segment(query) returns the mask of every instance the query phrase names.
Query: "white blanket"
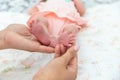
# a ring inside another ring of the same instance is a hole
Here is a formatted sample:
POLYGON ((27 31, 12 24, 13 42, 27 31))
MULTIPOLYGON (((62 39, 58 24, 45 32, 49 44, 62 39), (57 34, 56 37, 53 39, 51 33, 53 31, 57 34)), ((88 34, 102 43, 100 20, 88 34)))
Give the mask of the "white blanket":
MULTIPOLYGON (((78 76, 77 80, 120 80, 120 9, 120 3, 114 3, 116 4, 108 5, 104 5, 93 8, 89 8, 86 13, 85 17, 88 21, 88 27, 84 29, 79 33, 78 37, 77 42, 80 46, 81 47, 78 54, 79 54, 79 67, 78 76)), ((0 80, 32 80, 33 75, 37 72, 39 68, 43 66, 51 59, 52 59, 52 55, 48 55, 44 54, 36 53, 33 54, 29 52, 20 50, 9 49, 7 50, 1 50, 0 53, 0 80), (26 68, 22 65, 21 65, 20 61, 26 58, 28 57, 32 57, 30 58, 36 60, 35 64, 30 68, 26 68)), ((4 29, 8 24, 13 23, 19 23, 26 24, 26 22, 29 16, 24 14, 14 13, 10 13, 2 12, 4 13, 0 13, 0 29, 4 29)))

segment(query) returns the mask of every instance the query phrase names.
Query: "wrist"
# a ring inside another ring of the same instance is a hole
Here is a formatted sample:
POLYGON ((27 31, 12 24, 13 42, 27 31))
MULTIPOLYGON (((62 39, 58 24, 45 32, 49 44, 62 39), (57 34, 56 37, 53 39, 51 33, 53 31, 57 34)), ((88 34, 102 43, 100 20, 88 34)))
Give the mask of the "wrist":
POLYGON ((48 74, 47 75, 43 73, 40 75, 41 74, 36 74, 33 78, 33 80, 56 80, 55 77, 55 76, 48 74))

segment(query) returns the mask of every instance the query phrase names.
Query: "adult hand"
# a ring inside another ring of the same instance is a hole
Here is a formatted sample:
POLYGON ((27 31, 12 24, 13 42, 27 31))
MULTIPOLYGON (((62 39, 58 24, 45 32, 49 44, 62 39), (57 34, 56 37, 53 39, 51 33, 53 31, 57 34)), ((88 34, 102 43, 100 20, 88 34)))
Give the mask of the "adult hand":
MULTIPOLYGON (((67 51, 64 55, 60 56, 58 56, 48 63, 45 67, 40 69, 36 75, 34 76, 33 80, 75 80, 77 76, 78 66, 77 58, 77 54, 78 48, 76 47, 71 47, 71 48, 67 50, 67 51)), ((55 47, 57 48, 57 53, 54 54, 58 54, 56 55, 60 54, 59 52, 60 46, 55 47)))
POLYGON ((31 34, 30 29, 29 31, 29 27, 28 29, 25 25, 19 24, 12 24, 10 25, 5 29, 1 31, 0 32, 0 43, 4 46, 0 46, 2 48, 12 48, 17 49, 30 51, 35 52, 45 52, 50 53, 54 52, 54 49, 50 47, 44 46, 39 43, 33 34, 31 34))

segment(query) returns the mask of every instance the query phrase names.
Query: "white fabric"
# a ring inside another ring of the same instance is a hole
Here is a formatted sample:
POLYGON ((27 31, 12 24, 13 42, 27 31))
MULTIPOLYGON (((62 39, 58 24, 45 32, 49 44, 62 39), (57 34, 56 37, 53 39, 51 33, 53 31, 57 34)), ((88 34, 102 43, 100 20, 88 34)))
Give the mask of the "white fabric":
MULTIPOLYGON (((89 8, 85 16, 88 20, 88 27, 82 30, 78 36, 77 42, 80 46, 81 47, 79 53, 79 69, 78 76, 77 80, 120 80, 120 35, 120 11, 119 12, 120 7, 120 3, 115 3, 117 4, 108 5, 104 5, 93 8, 89 8)), ((44 65, 51 59, 52 59, 52 55, 40 54, 35 53, 35 54, 30 53, 30 52, 18 50, 8 49, 10 50, 1 50, 0 53, 0 80, 32 80, 33 75, 37 72, 40 67, 44 65), (26 58, 30 56, 31 58, 36 60, 36 63, 30 68, 25 69, 23 65, 19 64, 21 60, 26 58)), ((25 24, 29 16, 23 14, 13 13, 0 13, 0 28, 2 29, 11 23, 21 23, 25 24)))

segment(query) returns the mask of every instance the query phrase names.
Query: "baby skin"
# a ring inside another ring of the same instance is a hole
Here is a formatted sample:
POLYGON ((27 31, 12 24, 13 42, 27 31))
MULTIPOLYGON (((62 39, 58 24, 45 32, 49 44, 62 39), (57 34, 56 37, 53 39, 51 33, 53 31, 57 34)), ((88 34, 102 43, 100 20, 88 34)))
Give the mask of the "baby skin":
POLYGON ((49 33, 49 29, 48 31, 49 24, 46 18, 40 15, 34 15, 36 16, 32 16, 28 21, 28 23, 27 23, 31 30, 31 33, 35 35, 39 42, 44 45, 54 47, 58 44, 62 44, 66 47, 68 47, 72 46, 75 42, 75 36, 77 32, 78 34, 78 27, 77 29, 76 25, 72 24, 68 24, 64 25, 64 29, 60 32, 58 33, 60 34, 56 34, 59 36, 50 35, 49 33))

